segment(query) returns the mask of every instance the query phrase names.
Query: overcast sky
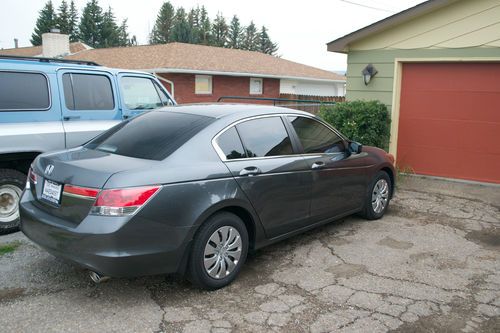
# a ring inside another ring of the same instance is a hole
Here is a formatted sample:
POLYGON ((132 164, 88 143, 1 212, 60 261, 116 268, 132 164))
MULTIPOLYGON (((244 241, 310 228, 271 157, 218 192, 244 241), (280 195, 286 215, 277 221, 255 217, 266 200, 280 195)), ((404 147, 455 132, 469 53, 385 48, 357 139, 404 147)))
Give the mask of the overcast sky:
MULTIPOLYGON (((422 2, 422 0, 318 0, 300 1, 254 0, 250 1, 230 0, 172 0, 173 7, 182 6, 187 10, 198 5, 205 5, 212 19, 219 10, 229 20, 236 13, 244 26, 253 20, 258 27, 265 25, 269 30, 271 38, 280 45, 278 52, 283 58, 328 70, 343 71, 346 67, 346 56, 326 51, 326 43, 367 25, 422 2)), ((13 39, 18 37, 20 46, 30 46, 30 37, 40 10, 46 2, 45 0, 0 0, 0 48, 13 48, 13 39)), ((149 33, 154 24, 159 9, 164 0, 99 0, 101 7, 106 8, 111 5, 118 21, 128 17, 130 34, 137 36, 139 44, 147 43, 149 33)), ((74 0, 81 13, 87 0, 74 0)), ((61 0, 53 0, 54 6, 59 7, 61 0)))

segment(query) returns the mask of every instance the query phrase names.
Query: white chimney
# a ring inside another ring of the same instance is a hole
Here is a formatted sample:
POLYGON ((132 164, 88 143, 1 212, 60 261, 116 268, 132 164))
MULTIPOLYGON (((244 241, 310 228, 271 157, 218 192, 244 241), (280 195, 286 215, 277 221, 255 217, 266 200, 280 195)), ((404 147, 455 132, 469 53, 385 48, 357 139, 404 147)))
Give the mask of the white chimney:
POLYGON ((42 34, 42 57, 59 57, 64 56, 70 54, 69 41, 69 35, 61 34, 59 29, 51 29, 51 32, 42 34))

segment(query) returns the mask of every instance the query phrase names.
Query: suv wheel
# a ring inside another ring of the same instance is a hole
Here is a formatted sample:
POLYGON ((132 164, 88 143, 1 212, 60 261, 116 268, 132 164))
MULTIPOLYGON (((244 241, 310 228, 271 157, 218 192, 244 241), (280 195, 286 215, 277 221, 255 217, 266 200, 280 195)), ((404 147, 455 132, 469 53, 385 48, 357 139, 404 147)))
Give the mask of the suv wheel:
POLYGON ((24 189, 26 181, 26 175, 16 170, 6 169, 0 169, 0 234, 5 234, 18 230, 20 218, 19 217, 19 203, 23 189, 24 189))
POLYGON ((375 176, 370 184, 369 191, 365 200, 365 206, 362 215, 365 219, 373 220, 381 218, 385 213, 388 207, 391 198, 392 188, 392 184, 389 175, 383 171, 379 171, 375 176))
POLYGON ((239 217, 229 212, 225 212, 216 214, 207 220, 200 228, 194 239, 192 251, 189 264, 189 278, 191 282, 205 289, 217 289, 225 286, 231 283, 238 274, 242 266, 246 259, 248 248, 248 233, 245 225, 239 217))

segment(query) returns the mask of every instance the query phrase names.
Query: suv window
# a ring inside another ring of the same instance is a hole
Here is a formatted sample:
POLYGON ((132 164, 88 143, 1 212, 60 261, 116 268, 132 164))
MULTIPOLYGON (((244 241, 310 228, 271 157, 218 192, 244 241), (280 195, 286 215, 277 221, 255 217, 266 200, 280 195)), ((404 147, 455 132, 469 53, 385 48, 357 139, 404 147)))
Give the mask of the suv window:
POLYGON ((235 127, 231 127, 231 128, 227 130, 218 137, 216 141, 217 144, 224 154, 228 160, 241 158, 245 158, 246 156, 245 152, 238 134, 235 127))
POLYGON ((173 112, 158 112, 152 111, 143 114, 132 119, 122 122, 89 142, 84 146, 88 148, 136 158, 156 160, 163 160, 175 151, 200 131, 214 121, 214 118, 203 116, 173 112))
POLYGON ((114 110, 114 101, 111 83, 108 77, 104 75, 72 73, 65 73, 63 76, 63 85, 66 107, 70 110, 114 110))
POLYGON ((250 157, 261 157, 270 156, 289 155, 293 153, 291 142, 282 120, 280 117, 266 117, 247 121, 236 125, 246 150, 247 156, 250 157))
POLYGON ((297 116, 288 116, 301 142, 305 153, 330 153, 343 152, 345 148, 342 138, 340 137, 326 126, 315 120, 310 118, 297 116))
POLYGON ((127 109, 132 110, 154 109, 166 105, 162 100, 156 85, 151 79, 138 77, 126 76, 120 79, 120 84, 124 102, 127 109))
POLYGON ((48 84, 46 77, 43 74, 37 73, 0 71, 0 111, 15 110, 47 110, 50 106, 50 102, 48 84))

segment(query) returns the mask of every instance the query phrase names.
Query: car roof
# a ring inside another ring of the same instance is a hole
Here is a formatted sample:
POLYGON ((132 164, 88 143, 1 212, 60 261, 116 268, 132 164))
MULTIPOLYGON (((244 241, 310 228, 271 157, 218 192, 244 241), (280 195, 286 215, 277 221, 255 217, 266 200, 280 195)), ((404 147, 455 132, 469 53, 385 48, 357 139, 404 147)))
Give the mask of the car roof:
POLYGON ((80 64, 78 60, 72 61, 67 61, 63 59, 28 57, 22 57, 4 56, 0 55, 0 66, 2 70, 18 70, 39 71, 49 73, 54 73, 58 70, 63 68, 66 69, 72 69, 105 71, 115 75, 122 72, 131 73, 138 73, 151 75, 152 74, 134 70, 111 68, 103 66, 86 61, 81 61, 80 64))
POLYGON ((312 116, 311 114, 306 112, 288 108, 269 105, 246 104, 238 103, 210 103, 208 104, 186 104, 174 106, 171 106, 155 110, 156 111, 170 111, 210 117, 219 119, 222 118, 241 119, 254 116, 273 114, 299 114, 312 116))

